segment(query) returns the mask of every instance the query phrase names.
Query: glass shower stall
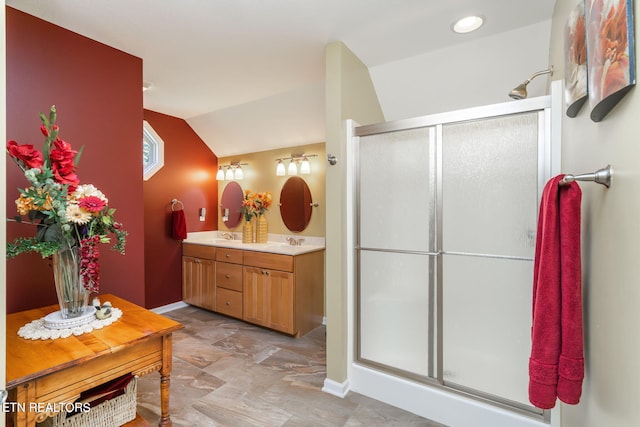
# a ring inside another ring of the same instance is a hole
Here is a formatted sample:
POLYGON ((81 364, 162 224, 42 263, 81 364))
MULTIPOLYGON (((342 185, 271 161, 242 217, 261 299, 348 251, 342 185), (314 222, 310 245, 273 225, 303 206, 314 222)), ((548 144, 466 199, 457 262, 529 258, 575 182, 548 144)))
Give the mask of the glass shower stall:
MULTIPOLYGON (((543 186, 554 171, 550 105, 551 97, 534 99, 375 125, 354 127, 351 141, 353 200, 353 364, 371 372, 378 372, 522 414, 536 420, 544 420, 549 415, 529 404, 527 395, 531 316, 533 263, 538 203, 543 186)), ((354 388, 366 382, 355 378, 354 388)))

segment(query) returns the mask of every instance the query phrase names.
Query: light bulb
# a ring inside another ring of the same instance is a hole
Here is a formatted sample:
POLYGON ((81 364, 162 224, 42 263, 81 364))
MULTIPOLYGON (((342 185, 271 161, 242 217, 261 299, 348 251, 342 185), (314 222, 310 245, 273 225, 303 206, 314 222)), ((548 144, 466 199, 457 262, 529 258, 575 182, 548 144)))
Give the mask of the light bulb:
POLYGON ((278 160, 278 162, 276 172, 276 176, 285 176, 286 173, 284 165, 281 160, 278 160))
POLYGON ((294 161, 292 159, 288 167, 288 175, 297 175, 297 167, 294 161))
POLYGON ((235 180, 242 180, 243 178, 243 171, 239 165, 235 170, 234 176, 235 178, 235 180))
POLYGON ((225 180, 229 180, 230 181, 234 179, 234 175, 232 169, 229 167, 226 172, 225 176, 225 180))
POLYGON ((308 160, 305 156, 301 164, 300 171, 301 174, 310 174, 311 170, 310 169, 310 165, 308 160))
POLYGON ((225 175, 221 165, 219 168, 216 175, 216 180, 220 181, 225 179, 225 175))

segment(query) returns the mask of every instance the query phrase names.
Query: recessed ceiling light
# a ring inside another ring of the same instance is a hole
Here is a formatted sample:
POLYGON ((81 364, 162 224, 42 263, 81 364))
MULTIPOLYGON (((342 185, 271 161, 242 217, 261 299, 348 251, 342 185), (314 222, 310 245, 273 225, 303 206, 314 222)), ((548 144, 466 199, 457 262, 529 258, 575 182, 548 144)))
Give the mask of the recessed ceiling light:
POLYGON ((453 24, 452 29, 457 33, 468 33, 476 30, 482 26, 485 20, 480 16, 468 16, 458 20, 458 21, 453 24))

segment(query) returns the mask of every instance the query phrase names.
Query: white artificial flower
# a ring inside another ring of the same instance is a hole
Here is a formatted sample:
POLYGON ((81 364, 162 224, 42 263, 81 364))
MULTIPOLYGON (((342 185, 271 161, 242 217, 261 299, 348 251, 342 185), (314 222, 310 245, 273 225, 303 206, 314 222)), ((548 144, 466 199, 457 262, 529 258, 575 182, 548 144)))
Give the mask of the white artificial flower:
POLYGON ((89 212, 85 211, 76 204, 70 203, 67 207, 65 215, 68 221, 78 224, 82 225, 87 224, 91 220, 92 216, 89 212))
POLYGON ((92 184, 82 184, 84 185, 79 185, 73 193, 72 196, 73 199, 77 200, 81 198, 91 196, 98 197, 106 203, 108 203, 108 200, 105 195, 92 184))

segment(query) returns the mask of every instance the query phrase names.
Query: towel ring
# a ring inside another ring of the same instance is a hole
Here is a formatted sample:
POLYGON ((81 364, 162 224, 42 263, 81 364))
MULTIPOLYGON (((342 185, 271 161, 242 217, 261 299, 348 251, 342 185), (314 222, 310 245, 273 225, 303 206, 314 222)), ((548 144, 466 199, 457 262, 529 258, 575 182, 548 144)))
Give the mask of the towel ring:
POLYGON ((174 208, 176 204, 180 204, 180 209, 184 210, 184 206, 182 202, 176 199, 172 199, 171 210, 174 211, 174 208))

